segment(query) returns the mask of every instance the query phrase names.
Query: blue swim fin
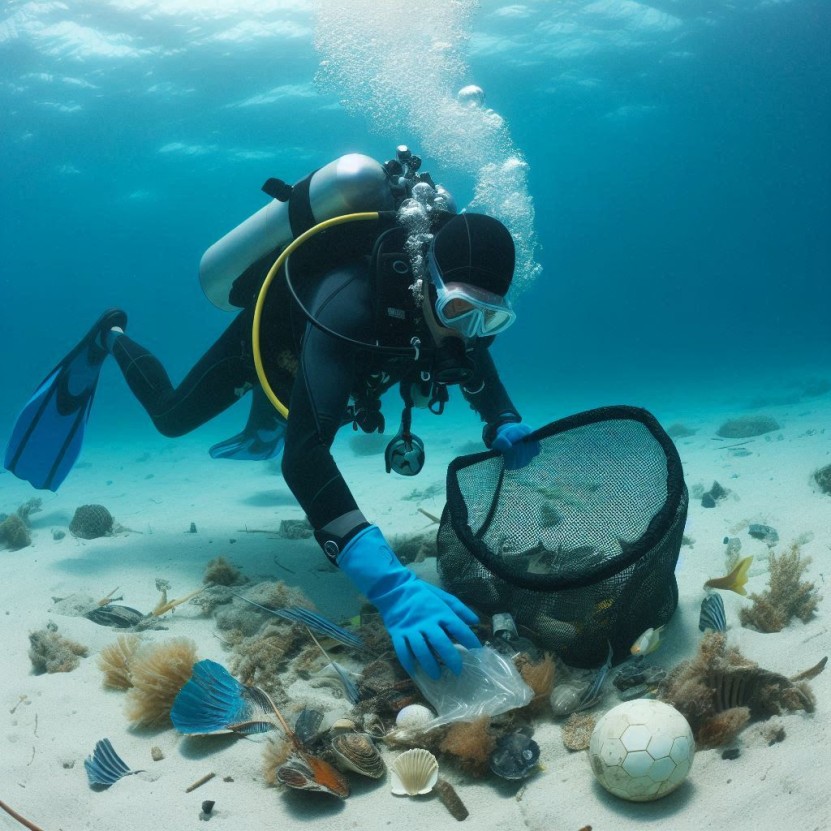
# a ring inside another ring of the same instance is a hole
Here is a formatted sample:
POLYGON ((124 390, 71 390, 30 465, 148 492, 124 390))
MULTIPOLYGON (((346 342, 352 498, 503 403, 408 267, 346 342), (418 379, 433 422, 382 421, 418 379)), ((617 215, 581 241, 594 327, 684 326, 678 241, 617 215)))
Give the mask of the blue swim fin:
POLYGON ((128 318, 122 310, 113 309, 105 312, 87 334, 43 380, 21 412, 14 426, 5 454, 4 466, 18 477, 28 481, 36 488, 56 491, 71 470, 81 451, 85 426, 88 418, 102 365, 108 353, 99 343, 99 335, 116 326, 124 329, 128 318))
POLYGON ((243 431, 233 437, 213 445, 208 452, 213 459, 255 460, 254 461, 270 459, 279 456, 283 449, 286 422, 268 399, 261 387, 255 387, 252 392, 251 408, 247 422, 243 431))

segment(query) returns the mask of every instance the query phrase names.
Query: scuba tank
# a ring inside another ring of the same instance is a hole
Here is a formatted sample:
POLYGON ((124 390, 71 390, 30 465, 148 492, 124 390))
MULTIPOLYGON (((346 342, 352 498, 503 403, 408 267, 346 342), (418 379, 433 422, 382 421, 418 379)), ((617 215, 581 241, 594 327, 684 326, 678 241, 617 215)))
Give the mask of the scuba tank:
POLYGON ((387 169, 374 159, 362 154, 352 153, 338 158, 291 186, 272 178, 262 188, 273 198, 268 204, 250 216, 206 250, 200 262, 200 283, 208 299, 221 310, 234 310, 229 298, 233 283, 249 266, 269 253, 285 245, 305 231, 326 219, 362 211, 388 211, 395 207, 393 188, 387 169))

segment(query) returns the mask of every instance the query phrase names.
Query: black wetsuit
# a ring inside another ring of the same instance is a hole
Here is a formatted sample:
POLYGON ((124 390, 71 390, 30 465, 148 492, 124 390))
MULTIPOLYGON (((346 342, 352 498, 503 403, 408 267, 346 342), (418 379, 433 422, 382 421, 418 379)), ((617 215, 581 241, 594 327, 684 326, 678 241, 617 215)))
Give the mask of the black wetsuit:
MULTIPOLYGON (((329 450, 337 431, 349 418, 349 402, 367 400, 367 389, 375 396, 417 371, 413 359, 387 358, 333 338, 310 324, 288 294, 283 280, 276 280, 271 289, 263 313, 261 344, 264 365, 272 388, 289 409, 282 468, 284 478, 316 531, 358 507, 329 450)), ((252 352, 253 306, 248 305, 175 389, 159 360, 125 334, 116 338, 112 351, 130 387, 162 435, 177 436, 189 432, 225 410, 258 383, 252 352)), ((308 293, 307 307, 322 324, 357 341, 375 342, 376 321, 368 256, 358 256, 314 279, 313 290, 308 293)), ((472 354, 476 374, 463 395, 486 423, 486 437, 500 422, 520 420, 499 378, 488 350, 491 339, 478 341, 472 354)))

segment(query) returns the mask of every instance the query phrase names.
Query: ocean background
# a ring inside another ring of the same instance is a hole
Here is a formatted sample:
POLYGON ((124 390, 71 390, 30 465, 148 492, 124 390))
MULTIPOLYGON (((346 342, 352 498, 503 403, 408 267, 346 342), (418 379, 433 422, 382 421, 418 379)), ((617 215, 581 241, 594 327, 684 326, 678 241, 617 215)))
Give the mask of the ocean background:
MULTIPOLYGON (((270 176, 295 181, 345 152, 363 152, 383 161, 403 142, 424 157, 424 167, 465 205, 474 197, 476 169, 494 148, 452 121, 456 89, 471 83, 485 89, 487 113, 501 116, 499 152, 528 163, 519 189, 525 212, 533 200, 534 261, 542 270, 515 297, 519 321, 494 347, 504 380, 519 407, 539 423, 607 402, 644 405, 666 420, 706 407, 730 414, 772 400, 797 399, 828 375, 831 356, 831 5, 824 0, 638 3, 633 0, 505 3, 386 2, 381 16, 369 2, 112 0, 65 3, 7 0, 0 15, 0 241, 1 435, 7 436, 16 413, 41 378, 109 305, 128 310, 130 334, 158 354, 177 382, 232 318, 210 305, 198 285, 198 260, 209 245, 266 202, 259 186, 270 176), (336 56, 354 35, 362 39, 361 67, 336 56), (448 150, 441 136, 460 137, 470 141, 469 164, 457 163, 467 148, 448 150), (340 60, 340 77, 320 79, 333 60, 340 60), (380 93, 368 93, 375 71, 386 84, 380 93)), ((95 442, 148 442, 155 432, 112 364, 104 373, 88 436, 95 442)), ((204 429, 204 446, 240 429, 248 412, 242 405, 204 429)), ((397 421, 398 400, 386 418, 397 421)), ((473 419, 469 439, 480 434, 473 419)))

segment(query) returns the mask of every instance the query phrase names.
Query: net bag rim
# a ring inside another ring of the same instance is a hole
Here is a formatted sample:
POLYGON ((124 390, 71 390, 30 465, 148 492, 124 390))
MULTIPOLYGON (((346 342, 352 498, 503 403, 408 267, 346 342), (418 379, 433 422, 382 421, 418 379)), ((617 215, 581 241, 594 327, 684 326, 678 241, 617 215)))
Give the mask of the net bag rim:
MULTIPOLYGON (((629 405, 609 405, 585 411, 559 419, 532 432, 525 441, 540 440, 578 428, 606 421, 634 421, 644 426, 660 446, 666 460, 666 482, 667 496, 662 507, 653 516, 647 528, 638 540, 623 547, 620 555, 586 570, 578 577, 565 577, 541 574, 519 574, 503 565, 503 561, 480 540, 489 527, 499 500, 494 498, 489 512, 476 535, 470 527, 468 509, 459 484, 458 472, 470 466, 502 454, 496 449, 455 458, 448 466, 446 488, 449 520, 456 537, 479 563, 493 574, 512 586, 538 591, 559 591, 583 588, 621 573, 661 544, 681 505, 685 488, 682 465, 676 446, 654 416, 646 409, 629 405), (449 510, 451 504, 457 506, 459 510, 449 510)), ((497 495, 501 489, 505 474, 503 465, 497 487, 497 495)))

